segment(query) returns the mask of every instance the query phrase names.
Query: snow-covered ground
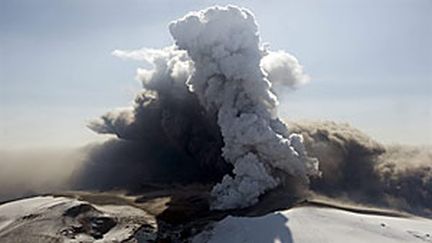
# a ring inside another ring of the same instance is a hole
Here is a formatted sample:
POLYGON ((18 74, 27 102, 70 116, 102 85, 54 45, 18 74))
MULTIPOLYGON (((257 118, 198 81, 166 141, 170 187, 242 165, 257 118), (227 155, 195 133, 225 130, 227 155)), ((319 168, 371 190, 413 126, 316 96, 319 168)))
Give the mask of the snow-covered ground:
MULTIPOLYGON (((198 232, 203 231, 191 239, 192 243, 247 243, 284 243, 327 242, 372 243, 377 242, 381 243, 394 242, 399 243, 432 242, 432 220, 413 216, 387 216, 398 215, 374 210, 355 210, 349 211, 337 206, 332 207, 331 201, 326 207, 305 205, 281 211, 274 212, 260 217, 238 217, 228 216, 218 222, 203 227, 207 230, 195 228, 198 232)), ((145 208, 133 203, 103 199, 98 203, 66 197, 40 196, 31 198, 18 200, 0 205, 0 243, 32 242, 30 243, 45 242, 158 242, 158 235, 167 235, 169 242, 191 242, 186 239, 180 239, 168 232, 158 234, 158 224, 152 215, 147 213, 145 208)), ((195 205, 192 201, 190 207, 195 205)))
POLYGON ((204 242, 217 243, 264 243, 268 242, 287 243, 291 242, 300 243, 311 243, 324 242, 335 243, 339 242, 344 243, 376 243, 397 243, 432 242, 432 220, 423 218, 413 217, 395 217, 355 213, 346 211, 339 209, 315 207, 308 207, 302 207, 294 208, 284 211, 276 212, 260 217, 253 218, 239 217, 228 217, 216 224, 213 229, 207 231, 200 234, 193 239, 193 243, 200 243, 204 242))
POLYGON ((0 242, 5 243, 29 242, 33 243, 42 242, 125 242, 138 237, 145 238, 146 231, 150 230, 146 236, 152 236, 152 229, 156 230, 151 217, 142 210, 128 205, 111 205, 99 206, 83 201, 64 197, 42 196, 15 201, 0 205, 0 242), (141 226, 146 225, 146 228, 141 226))

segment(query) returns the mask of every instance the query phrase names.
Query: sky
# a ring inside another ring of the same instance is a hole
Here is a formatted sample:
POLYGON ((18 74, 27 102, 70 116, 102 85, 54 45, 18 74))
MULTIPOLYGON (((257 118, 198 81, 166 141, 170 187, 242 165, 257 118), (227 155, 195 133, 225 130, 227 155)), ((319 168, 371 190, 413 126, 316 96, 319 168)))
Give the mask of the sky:
POLYGON ((281 101, 279 112, 282 117, 293 120, 312 119, 330 120, 350 123, 382 143, 420 144, 432 145, 432 0, 426 0, 269 0, 263 1, 147 0, 0 0, 0 149, 77 146, 102 138, 85 127, 88 121, 116 107, 129 106, 140 85, 134 78, 136 68, 144 65, 138 62, 121 60, 110 54, 115 49, 161 48, 172 43, 167 26, 169 22, 183 16, 189 11, 201 9, 216 4, 233 4, 246 7, 253 11, 259 25, 262 42, 269 42, 271 50, 283 49, 295 55, 311 77, 311 82, 295 91, 281 89, 279 93, 281 101))

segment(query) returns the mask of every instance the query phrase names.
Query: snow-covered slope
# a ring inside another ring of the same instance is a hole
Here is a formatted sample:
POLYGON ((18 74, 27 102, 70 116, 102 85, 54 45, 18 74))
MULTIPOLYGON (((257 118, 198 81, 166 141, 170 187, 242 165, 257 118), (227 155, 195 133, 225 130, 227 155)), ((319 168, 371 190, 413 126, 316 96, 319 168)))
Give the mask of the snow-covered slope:
POLYGON ((0 242, 5 243, 29 242, 33 243, 44 242, 128 242, 139 237, 143 239, 154 234, 150 231, 156 231, 154 222, 152 222, 152 218, 142 210, 128 205, 111 205, 99 206, 83 201, 64 197, 40 196, 27 199, 24 199, 0 205, 0 242))
MULTIPOLYGON (((220 217, 210 217, 208 221, 191 217, 188 222, 180 224, 172 230, 158 218, 156 214, 149 213, 154 206, 162 206, 156 203, 146 207, 137 201, 133 203, 117 199, 113 200, 116 194, 88 194, 88 198, 93 197, 92 200, 77 199, 69 197, 41 196, 14 201, 0 205, 0 243, 29 242, 33 243, 44 242, 158 242, 189 242, 189 236, 179 237, 186 234, 187 228, 186 224, 194 224, 194 232, 202 232, 191 239, 192 243, 202 243, 206 242, 215 243, 263 243, 272 242, 288 243, 292 242, 299 243, 311 242, 352 243, 360 242, 373 243, 399 242, 403 243, 432 242, 432 220, 413 216, 396 216, 400 214, 385 211, 351 208, 339 206, 330 201, 326 206, 311 203, 285 210, 275 212, 259 217, 238 217, 228 216, 220 221, 213 224, 207 224, 220 217)), ((171 211, 172 213, 163 216, 168 218, 178 216, 179 211, 171 211)), ((189 201, 188 207, 197 207, 196 201, 189 201)), ((212 212, 217 215, 222 212, 212 212)))
POLYGON ((228 217, 216 224, 213 229, 207 231, 200 234, 193 239, 194 243, 210 242, 211 243, 260 243, 275 242, 287 243, 291 242, 300 243, 309 243, 324 242, 335 243, 339 242, 344 243, 348 242, 353 243, 378 243, 395 242, 397 243, 432 242, 432 220, 423 218, 413 217, 395 217, 355 213, 338 209, 306 206, 273 213, 260 217, 253 218, 237 217, 228 217))

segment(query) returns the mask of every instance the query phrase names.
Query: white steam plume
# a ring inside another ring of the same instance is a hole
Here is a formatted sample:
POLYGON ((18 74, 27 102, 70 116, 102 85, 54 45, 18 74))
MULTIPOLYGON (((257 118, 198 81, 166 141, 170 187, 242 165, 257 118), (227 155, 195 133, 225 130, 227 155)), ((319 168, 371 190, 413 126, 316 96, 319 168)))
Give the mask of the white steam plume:
MULTIPOLYGON (((119 57, 145 61, 153 65, 153 69, 138 69, 138 78, 142 81, 145 91, 137 97, 134 110, 124 110, 108 114, 90 124, 90 128, 98 132, 116 134, 120 137, 128 139, 149 132, 157 132, 149 126, 156 123, 150 120, 159 105, 169 100, 169 104, 186 104, 198 101, 205 111, 208 118, 216 121, 223 139, 222 155, 225 161, 233 165, 233 176, 225 175, 220 183, 213 188, 212 193, 214 200, 211 206, 215 209, 225 209, 249 206, 257 202, 260 195, 280 184, 281 180, 275 174, 283 173, 293 176, 308 184, 308 176, 319 174, 317 160, 307 156, 301 136, 297 134, 290 134, 286 126, 277 116, 277 98, 271 88, 273 82, 294 88, 308 80, 297 60, 285 51, 271 52, 261 46, 257 25, 252 14, 248 10, 232 6, 226 7, 213 7, 197 12, 193 12, 170 24, 169 29, 175 41, 174 45, 160 50, 144 49, 133 51, 114 51, 113 54, 119 57)), ((162 109, 162 124, 166 123, 164 117, 172 113, 162 109)), ((190 104, 181 108, 197 109, 196 104, 190 104)), ((168 132, 168 137, 173 137, 173 132, 168 132)))
MULTIPOLYGON (((187 81, 187 85, 198 97, 202 105, 211 113, 217 113, 217 120, 224 140, 223 157, 234 166, 234 177, 226 175, 221 182, 214 187, 212 191, 215 200, 212 206, 216 209, 224 209, 248 206, 257 202, 260 195, 279 184, 278 178, 272 175, 276 168, 307 182, 308 176, 318 174, 318 160, 307 157, 301 135, 293 134, 289 135, 287 128, 283 122, 276 117, 277 98, 270 90, 271 84, 260 67, 260 62, 266 51, 260 47, 260 40, 257 25, 251 12, 247 10, 231 6, 225 7, 212 7, 199 12, 193 12, 170 24, 170 31, 178 47, 187 51, 194 63, 194 71, 187 81)), ((287 83, 281 74, 295 74, 298 70, 282 70, 293 68, 285 63, 275 68, 269 69, 269 77, 276 76, 278 82, 287 83), (276 71, 274 76, 271 71, 276 71)), ((273 67, 273 61, 264 60, 264 65, 273 67)), ((288 79, 295 80, 298 75, 291 75, 288 79)), ((285 59, 286 55, 277 53, 285 59)))
POLYGON ((275 52, 270 52, 261 59, 261 66, 267 74, 267 78, 274 84, 280 84, 288 86, 292 88, 296 88, 310 81, 310 77, 304 73, 303 68, 299 63, 297 59, 292 55, 284 51, 277 51, 275 52))

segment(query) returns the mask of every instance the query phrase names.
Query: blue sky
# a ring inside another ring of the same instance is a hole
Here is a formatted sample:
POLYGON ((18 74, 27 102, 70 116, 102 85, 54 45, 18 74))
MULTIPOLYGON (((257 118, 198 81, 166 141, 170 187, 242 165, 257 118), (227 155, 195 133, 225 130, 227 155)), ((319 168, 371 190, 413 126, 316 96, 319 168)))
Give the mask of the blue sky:
POLYGON ((172 44, 166 24, 192 10, 197 10, 211 5, 231 3, 249 8, 256 14, 263 42, 269 42, 272 50, 283 49, 295 55, 304 66, 306 71, 312 78, 310 83, 295 92, 282 91, 280 115, 292 119, 325 119, 351 123, 380 141, 388 143, 432 144, 432 0, 317 0, 217 1, 195 0, 176 1, 158 0, 1 0, 0 5, 0 148, 11 148, 47 146, 75 146, 100 137, 84 127, 87 121, 113 108, 129 105, 140 85, 134 80, 135 70, 142 63, 119 60, 109 54, 115 49, 135 49, 143 47, 157 48, 172 44))

